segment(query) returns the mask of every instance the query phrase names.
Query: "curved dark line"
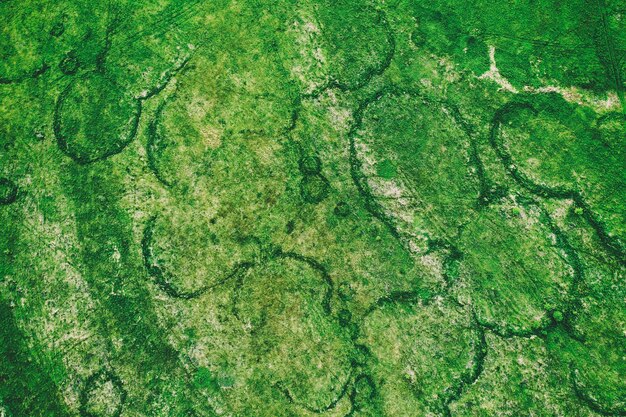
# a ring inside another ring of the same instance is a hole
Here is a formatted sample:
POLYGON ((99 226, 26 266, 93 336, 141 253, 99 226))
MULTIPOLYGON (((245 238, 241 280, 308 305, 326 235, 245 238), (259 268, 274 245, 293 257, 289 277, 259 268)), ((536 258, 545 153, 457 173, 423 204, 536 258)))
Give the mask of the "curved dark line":
MULTIPOLYGON (((472 338, 474 347, 473 362, 474 366, 470 369, 462 373, 458 384, 443 391, 442 396, 444 396, 439 405, 445 417, 450 417, 449 404, 458 399, 467 387, 475 382, 482 373, 484 369, 484 362, 488 351, 485 337, 485 333, 473 309, 471 312, 472 316, 470 327, 476 334, 477 338, 472 338)), ((371 306, 367 309, 361 321, 362 322, 373 312, 387 305, 396 305, 415 304, 421 300, 428 304, 429 300, 424 300, 416 291, 400 291, 380 298, 371 306)))
MULTIPOLYGON (((576 301, 580 286, 584 280, 584 271, 577 253, 570 244, 564 232, 557 226, 548 213, 539 203, 531 199, 526 199, 519 203, 526 206, 532 205, 540 210, 540 214, 539 219, 541 224, 545 225, 556 238, 556 248, 562 250, 566 256, 565 258, 561 257, 564 263, 572 268, 571 280, 567 298, 563 300, 561 309, 564 316, 563 324, 567 324, 571 318, 576 301)), ((477 323, 481 326, 502 338, 508 339, 515 337, 529 338, 533 336, 544 338, 547 332, 559 325, 552 316, 547 315, 540 326, 527 329, 514 329, 510 326, 506 324, 502 325, 482 319, 475 315, 477 323)), ((522 196, 518 196, 518 201, 522 200, 522 196)))
POLYGON ((505 148, 498 138, 503 117, 508 113, 520 109, 526 109, 531 111, 537 116, 538 110, 530 103, 526 101, 520 101, 518 102, 509 102, 496 111, 492 120, 489 136, 489 141, 505 169, 516 182, 525 189, 540 197, 562 199, 571 199, 584 210, 583 216, 590 225, 595 231, 603 245, 611 254, 615 256, 620 264, 626 265, 626 250, 618 239, 614 238, 607 233, 604 225, 592 210, 579 191, 565 187, 553 186, 553 187, 537 183, 532 180, 517 168, 510 153, 505 148))
POLYGON ((451 272, 454 265, 458 265, 464 257, 464 253, 455 245, 445 239, 428 239, 428 247, 425 253, 426 254, 432 253, 436 251, 442 250, 447 252, 443 257, 442 266, 443 270, 442 271, 443 278, 445 282, 446 289, 449 289, 457 278, 452 276, 451 272))
POLYGON ((605 416, 626 416, 626 402, 622 401, 622 405, 605 406, 585 392, 584 388, 580 386, 578 381, 577 372, 572 363, 570 366, 570 377, 575 395, 587 406, 594 411, 605 416))
POLYGON ((382 75, 390 65, 395 54, 396 44, 392 29, 387 20, 384 10, 376 10, 378 17, 383 25, 386 37, 387 46, 387 50, 384 58, 379 65, 369 70, 353 85, 343 82, 331 77, 330 80, 310 93, 301 95, 304 98, 317 98, 326 91, 330 89, 336 89, 343 92, 350 92, 358 90, 365 86, 376 76, 382 75))
POLYGON ((154 256, 152 249, 153 230, 156 222, 157 216, 155 215, 149 219, 145 227, 141 244, 144 262, 144 266, 159 288, 169 296, 173 298, 188 300, 200 297, 208 291, 223 284, 231 279, 239 276, 248 269, 254 265, 252 262, 242 262, 238 263, 226 274, 211 285, 206 285, 194 291, 182 291, 176 288, 171 282, 173 275, 164 268, 158 265, 154 256))
POLYGON ((331 190, 331 185, 327 178, 321 173, 317 173, 315 174, 304 174, 300 183, 299 190, 300 188, 300 195, 303 201, 309 204, 317 204, 324 200, 329 194, 331 190), (307 183, 316 179, 321 182, 322 186, 318 194, 309 193, 307 190, 307 183))
POLYGON ((162 175, 157 165, 154 153, 156 152, 157 142, 163 140, 158 131, 158 125, 164 109, 168 101, 165 101, 160 104, 156 111, 155 118, 149 123, 148 130, 146 150, 148 166, 160 183, 170 188, 173 184, 162 175))
POLYGON ((195 51, 181 61, 180 64, 171 69, 166 71, 165 75, 162 79, 160 83, 146 93, 146 94, 135 98, 141 101, 147 100, 155 96, 164 90, 170 82, 179 72, 183 70, 193 57, 195 51))
POLYGON ((353 124, 348 133, 349 141, 349 153, 350 173, 353 181, 359 193, 363 198, 365 203, 365 207, 371 214, 385 225, 393 237, 402 243, 400 235, 392 219, 385 214, 383 208, 376 200, 367 182, 367 178, 362 172, 362 164, 358 156, 355 137, 357 130, 361 127, 363 119, 363 113, 370 104, 378 100, 389 92, 383 89, 361 103, 355 112, 353 124))
POLYGON ((90 385, 94 383, 99 379, 103 377, 108 381, 110 381, 120 394, 120 403, 118 408, 114 412, 111 417, 120 417, 123 410, 123 407, 126 400, 127 394, 119 377, 110 370, 103 368, 90 376, 85 383, 79 397, 79 412, 82 417, 98 417, 87 410, 87 404, 89 400, 90 389, 90 385))
POLYGON ((372 378, 369 374, 362 373, 355 378, 352 385, 352 389, 349 394, 349 398, 351 403, 351 408, 349 412, 343 417, 350 417, 354 416, 354 413, 360 410, 360 407, 357 408, 355 405, 356 395, 356 387, 357 383, 361 380, 365 380, 370 387, 372 391, 369 396, 369 400, 372 400, 378 396, 378 391, 375 383, 372 378))
MULTIPOLYGON (((475 164, 479 177, 480 193, 484 195, 488 187, 484 178, 484 170, 482 166, 482 162, 478 156, 472 137, 472 130, 455 106, 444 101, 429 98, 417 90, 398 89, 394 87, 387 87, 380 90, 360 103, 354 114, 354 121, 348 133, 349 143, 349 151, 350 173, 353 181, 359 193, 365 201, 365 207, 371 214, 385 225, 391 234, 395 238, 404 246, 400 233, 392 218, 388 216, 372 192, 366 177, 362 172, 362 163, 358 156, 355 137, 363 122, 363 114, 370 104, 386 96, 398 96, 407 95, 414 98, 418 98, 428 105, 439 104, 449 110, 452 118, 459 126, 462 131, 467 135, 470 141, 470 163, 475 164)), ((447 247, 454 248, 453 244, 446 240, 447 247)))
POLYGON ((485 332, 478 323, 475 313, 472 310, 472 322, 475 323, 475 328, 478 332, 478 339, 474 359, 474 366, 461 376, 461 380, 457 386, 458 387, 453 388, 443 400, 442 409, 445 417, 451 417, 449 406, 452 402, 458 400, 468 387, 477 381, 484 371, 484 365, 488 352, 488 347, 485 336, 485 332))
POLYGON ((334 80, 330 82, 331 86, 336 88, 341 91, 346 92, 355 91, 365 86, 376 76, 383 74, 390 65, 395 53, 396 44, 395 43, 395 37, 393 36, 393 32, 387 20, 385 12, 382 10, 376 10, 379 19, 380 19, 386 35, 386 40, 388 48, 384 58, 378 66, 366 72, 364 76, 356 84, 352 85, 334 80))
POLYGON ((319 408, 312 407, 295 400, 292 395, 288 388, 284 387, 280 382, 276 384, 276 388, 280 390, 282 394, 286 397, 289 402, 310 412, 318 414, 326 412, 331 410, 335 408, 339 402, 343 399, 348 391, 348 388, 353 385, 351 384, 352 375, 351 377, 352 369, 348 374, 348 376, 339 393, 329 404, 323 407, 319 408))
POLYGON ((84 76, 68 84, 63 91, 59 95, 56 101, 53 117, 53 130, 59 149, 66 155, 80 165, 86 165, 103 160, 120 153, 133 141, 136 135, 141 117, 142 111, 142 101, 135 99, 136 103, 136 108, 134 114, 134 119, 127 139, 114 148, 96 157, 83 157, 75 155, 69 150, 69 146, 67 142, 67 138, 61 133, 61 112, 63 108, 63 104, 75 82, 86 77, 90 74, 85 74, 84 76))
POLYGON ((520 338, 525 338, 538 337, 543 338, 546 332, 554 326, 553 320, 547 317, 538 327, 530 329, 514 329, 507 325, 502 325, 479 318, 477 318, 477 324, 483 328, 503 339, 520 338))
POLYGON ((332 311, 331 306, 331 302, 334 289, 334 285, 333 281, 324 265, 323 265, 314 259, 294 252, 284 252, 279 248, 275 253, 275 258, 290 258, 305 263, 318 272, 322 277, 328 288, 325 294, 322 302, 322 306, 326 314, 330 315, 332 311))
MULTIPOLYGON (((267 259, 292 259, 306 264, 321 275, 328 288, 322 300, 322 306, 324 313, 330 316, 332 314, 331 301, 334 290, 334 284, 325 266, 313 258, 290 251, 284 251, 278 247, 271 247, 267 254, 267 259)), ((284 387, 279 382, 276 386, 290 402, 311 412, 316 413, 322 413, 330 410, 336 407, 337 403, 342 400, 351 385, 351 371, 339 394, 331 403, 324 407, 320 408, 314 408, 296 401, 295 400, 288 389, 284 387)), ((239 318, 236 310, 232 311, 236 317, 239 318)))
POLYGON ((34 70, 30 73, 23 74, 14 78, 0 77, 0 85, 18 84, 30 78, 35 79, 44 74, 51 68, 48 64, 44 62, 40 67, 34 70))
POLYGON ((424 298, 416 291, 396 291, 388 295, 381 297, 366 309, 361 320, 364 320, 377 310, 383 308, 388 305, 403 304, 414 304, 420 301, 424 301, 428 305, 429 300, 424 298))
POLYGON ((500 195, 494 195, 491 184, 486 175, 484 165, 480 157, 478 146, 476 142, 474 130, 462 115, 460 109, 455 105, 451 103, 445 103, 446 108, 451 112, 452 116, 465 133, 469 140, 469 162, 476 170, 476 174, 478 178, 479 186, 479 195, 478 204, 479 208, 485 206, 493 199, 498 197, 500 195))

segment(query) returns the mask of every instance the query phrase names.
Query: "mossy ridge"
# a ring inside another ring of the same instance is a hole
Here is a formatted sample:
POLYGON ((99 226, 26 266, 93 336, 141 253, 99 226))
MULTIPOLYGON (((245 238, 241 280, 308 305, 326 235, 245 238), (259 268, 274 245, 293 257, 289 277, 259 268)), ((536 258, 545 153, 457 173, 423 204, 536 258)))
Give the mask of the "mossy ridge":
POLYGON ((305 156, 302 146, 298 146, 300 156, 298 162, 299 169, 302 174, 302 179, 300 183, 300 194, 303 200, 309 204, 317 204, 327 197, 331 189, 331 184, 322 172, 322 160, 316 155, 305 156))
MULTIPOLYGON (((350 327, 355 346, 360 353, 354 360, 353 365, 360 376, 355 379, 351 399, 353 406, 349 415, 364 416, 383 415, 383 399, 376 383, 370 375, 374 375, 372 367, 377 363, 370 348, 363 343, 363 331, 369 316, 379 311, 399 309, 408 314, 411 309, 423 309, 432 304, 439 305, 446 304, 463 309, 455 300, 446 295, 434 294, 426 288, 421 288, 413 290, 392 292, 380 298, 366 309, 363 315, 356 321, 353 317, 350 327), (359 404, 358 381, 362 378, 367 379, 369 387, 369 405, 359 404)), ((484 362, 488 352, 486 343, 484 327, 477 321, 476 314, 472 311, 466 310, 471 318, 470 328, 478 335, 474 340, 474 356, 471 366, 462 373, 454 385, 441 394, 441 398, 427 404, 431 412, 435 411, 446 417, 450 416, 450 404, 457 400, 467 388, 477 380, 483 372, 484 362)))
POLYGON ((343 0, 335 3, 324 2, 313 5, 298 5, 298 11, 287 15, 294 27, 289 28, 286 33, 294 39, 282 38, 282 51, 286 57, 286 69, 300 86, 300 99, 318 98, 328 91, 335 90, 342 92, 356 91, 364 87, 375 77, 384 73, 391 63, 395 52, 395 39, 384 12, 379 6, 367 1, 357 5, 343 0), (315 48, 315 53, 298 51, 294 52, 290 42, 315 48), (306 66, 314 75, 314 79, 308 79, 309 74, 302 73, 302 66, 306 66), (351 25, 337 25, 337 21, 352 21, 351 25), (355 42, 355 38, 363 40, 363 42, 355 42), (351 14, 358 15, 359 19, 351 14))
POLYGON ((549 355, 555 366, 568 376, 568 383, 581 403, 586 405, 588 409, 603 415, 618 415, 624 409, 619 400, 623 393, 624 389, 620 376, 624 372, 619 352, 623 347, 621 330, 626 322, 621 308, 623 293, 624 267, 612 253, 604 247, 595 229, 589 224, 574 200, 549 200, 544 203, 555 214, 553 218, 565 235, 570 246, 577 254, 577 267, 581 272, 581 279, 573 290, 571 303, 566 311, 562 312, 563 320, 550 328, 543 337, 546 341, 549 355))
POLYGON ((321 174, 312 174, 310 175, 306 174, 301 181, 300 186, 300 193, 302 198, 306 203, 313 204, 317 204, 326 198, 329 192, 330 184, 328 180, 321 174))
MULTIPOLYGON (((315 393, 328 391, 326 388, 309 388, 305 381, 295 383, 292 378, 278 378, 286 372, 280 370, 280 361, 266 356, 284 342, 290 346, 294 343, 314 343, 310 338, 296 339, 289 335, 278 339, 273 337, 277 332, 282 334, 283 325, 271 325, 275 320, 263 321, 267 326, 249 328, 245 323, 246 314, 233 307, 233 303, 251 313, 257 310, 248 308, 250 302, 238 303, 242 291, 248 286, 252 289, 259 287, 263 295, 251 299, 264 298, 270 293, 275 297, 289 299, 287 293, 272 291, 262 287, 258 279, 264 275, 265 265, 271 266, 279 276, 286 271, 277 281, 270 278, 262 280, 275 288, 286 282, 290 282, 294 271, 302 270, 307 277, 302 276, 297 282, 313 280, 316 285, 308 286, 311 291, 318 291, 323 281, 328 284, 327 290, 311 297, 311 303, 307 301, 309 290, 300 299, 315 306, 313 314, 304 318, 303 329, 307 332, 321 332, 327 336, 340 329, 329 315, 332 282, 324 266, 313 259, 291 252, 284 252, 274 247, 267 247, 256 263, 233 279, 209 291, 199 300, 164 302, 160 307, 168 311, 173 307, 178 311, 173 340, 192 369, 202 373, 202 382, 197 389, 209 396, 207 404, 215 408, 243 415, 247 415, 261 409, 274 415, 297 415, 310 416, 325 410, 332 415, 344 415, 348 405, 347 391, 351 382, 350 378, 342 385, 335 396, 313 401, 306 399, 315 393), (332 332, 321 330, 309 320, 316 322, 321 319, 332 332), (304 398, 302 392, 304 388, 309 394, 304 398), (210 370, 208 375, 205 368, 210 370)), ((280 358, 292 357, 297 348, 288 348, 289 353, 279 354, 280 358)), ((293 322, 293 315, 280 320, 289 328, 293 322)), ((317 350, 306 348, 307 355, 317 350)), ((313 368, 318 375, 325 367, 320 370, 313 368)), ((308 359, 301 363, 309 366, 308 359)))
POLYGON ((352 389, 349 394, 351 405, 350 411, 343 417, 360 417, 380 415, 382 412, 377 396, 378 396, 377 389, 373 380, 368 374, 363 373, 356 377, 352 389))

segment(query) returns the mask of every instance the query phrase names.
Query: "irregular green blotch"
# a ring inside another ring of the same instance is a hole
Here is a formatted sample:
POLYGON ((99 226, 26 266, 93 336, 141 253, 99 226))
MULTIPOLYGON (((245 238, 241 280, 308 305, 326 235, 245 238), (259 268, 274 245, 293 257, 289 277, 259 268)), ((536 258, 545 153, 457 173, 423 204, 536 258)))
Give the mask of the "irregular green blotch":
POLYGON ((18 190, 16 184, 11 180, 7 178, 0 178, 0 205, 6 205, 10 204, 14 202, 17 196, 17 192, 18 190))
POLYGON ((377 164, 376 168, 377 170, 377 175, 385 179, 394 179, 397 175, 397 168, 390 160, 386 159, 377 164))
POLYGON ((211 389, 216 388, 217 384, 211 372, 208 368, 204 367, 199 367, 196 371, 194 377, 194 383, 198 388, 211 389))
POLYGON ((80 66, 80 61, 76 55, 75 51, 70 51, 62 58, 58 65, 60 70, 66 75, 73 75, 79 70, 80 66))

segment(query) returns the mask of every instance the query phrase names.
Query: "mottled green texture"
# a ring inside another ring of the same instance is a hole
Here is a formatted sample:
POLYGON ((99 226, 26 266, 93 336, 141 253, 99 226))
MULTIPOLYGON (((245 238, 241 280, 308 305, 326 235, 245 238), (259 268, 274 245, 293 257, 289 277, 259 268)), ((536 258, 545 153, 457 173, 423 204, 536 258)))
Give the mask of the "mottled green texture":
POLYGON ((339 417, 626 416, 626 8, 618 0, 529 1, 387 0, 294 1, 64 0, 53 2, 0 0, 0 417, 90 417, 335 416, 339 417))

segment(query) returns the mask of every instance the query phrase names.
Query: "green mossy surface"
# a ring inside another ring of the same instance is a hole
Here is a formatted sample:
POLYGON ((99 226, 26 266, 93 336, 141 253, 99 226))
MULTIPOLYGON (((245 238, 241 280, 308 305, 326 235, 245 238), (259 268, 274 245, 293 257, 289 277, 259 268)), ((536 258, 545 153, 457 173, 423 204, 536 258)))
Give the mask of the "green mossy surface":
POLYGON ((0 0, 0 417, 126 417, 301 416, 374 417, 565 416, 626 416, 626 7, 618 0, 477 2, 377 0, 305 1, 179 0, 93 2, 74 0, 51 2, 0 0))

